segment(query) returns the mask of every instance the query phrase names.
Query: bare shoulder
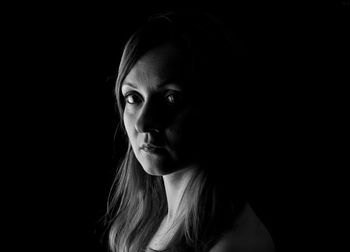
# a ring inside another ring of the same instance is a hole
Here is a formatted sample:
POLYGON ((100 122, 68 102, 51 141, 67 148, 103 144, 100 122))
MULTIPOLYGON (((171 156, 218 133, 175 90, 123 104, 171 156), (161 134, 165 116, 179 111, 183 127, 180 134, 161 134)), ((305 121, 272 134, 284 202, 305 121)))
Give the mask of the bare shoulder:
POLYGON ((275 250, 274 243, 268 231, 264 225, 255 214, 248 204, 239 218, 238 219, 235 228, 225 233, 221 238, 212 248, 209 252, 274 252, 275 250))

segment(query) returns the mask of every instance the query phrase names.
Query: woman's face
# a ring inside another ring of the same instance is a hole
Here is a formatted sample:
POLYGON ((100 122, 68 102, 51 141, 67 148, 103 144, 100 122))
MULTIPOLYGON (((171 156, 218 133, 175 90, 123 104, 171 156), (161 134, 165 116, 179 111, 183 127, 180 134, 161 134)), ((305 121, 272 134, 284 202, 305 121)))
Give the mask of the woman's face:
POLYGON ((200 106, 195 106, 192 99, 193 87, 190 82, 190 69, 181 55, 181 51, 170 44, 167 44, 151 50, 138 60, 125 79, 121 89, 125 104, 123 119, 129 140, 135 155, 141 165, 146 172, 152 175, 166 175, 186 168, 195 165, 198 157, 198 130, 201 126, 200 106))

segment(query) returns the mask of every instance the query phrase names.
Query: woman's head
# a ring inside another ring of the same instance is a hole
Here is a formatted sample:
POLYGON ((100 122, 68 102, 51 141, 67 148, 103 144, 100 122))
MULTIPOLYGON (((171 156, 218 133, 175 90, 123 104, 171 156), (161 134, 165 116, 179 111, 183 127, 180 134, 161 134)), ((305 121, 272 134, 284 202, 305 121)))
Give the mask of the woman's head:
MULTIPOLYGON (((227 212, 234 200, 241 201, 233 196, 232 202, 225 197, 229 185, 235 186, 240 178, 227 176, 232 171, 232 167, 226 167, 224 156, 231 158, 235 155, 227 147, 227 142, 232 146, 233 136, 237 134, 233 125, 237 123, 235 106, 242 75, 240 48, 237 40, 230 40, 229 31, 224 29, 222 25, 209 15, 198 13, 168 13, 150 18, 146 24, 129 39, 125 46, 119 68, 115 91, 121 122, 129 141, 127 152, 116 176, 114 191, 111 195, 109 213, 112 219, 109 235, 112 251, 142 251, 158 227, 167 210, 167 204, 163 179, 158 175, 165 175, 190 167, 198 168, 185 190, 179 207, 181 213, 177 220, 182 228, 178 231, 177 239, 173 239, 171 245, 176 247, 179 240, 186 240, 185 245, 203 252, 223 228, 229 224, 228 220, 236 215, 227 212)), ((239 211, 241 204, 237 202, 235 211, 239 211)))
POLYGON ((191 75, 181 51, 172 44, 168 43, 154 48, 146 52, 137 62, 125 78, 121 88, 122 95, 125 103, 123 117, 124 126, 134 153, 136 157, 146 172, 153 175, 165 175, 196 164, 199 159, 195 154, 194 150, 198 148, 198 142, 194 140, 194 135, 197 131, 199 122, 194 120, 200 112, 199 108, 191 104, 191 95, 187 88, 191 84, 187 77, 191 75))
POLYGON ((213 154, 213 146, 224 143, 223 139, 229 136, 218 133, 228 132, 227 127, 232 115, 228 113, 232 107, 232 100, 234 89, 238 84, 240 72, 237 68, 240 62, 238 54, 234 54, 234 46, 229 39, 228 32, 223 30, 221 25, 209 15, 199 14, 179 14, 169 13, 152 17, 143 27, 130 38, 125 47, 120 65, 116 88, 116 93, 120 115, 132 148, 138 161, 149 174, 158 175, 168 174, 184 167, 204 162, 208 154, 213 154))

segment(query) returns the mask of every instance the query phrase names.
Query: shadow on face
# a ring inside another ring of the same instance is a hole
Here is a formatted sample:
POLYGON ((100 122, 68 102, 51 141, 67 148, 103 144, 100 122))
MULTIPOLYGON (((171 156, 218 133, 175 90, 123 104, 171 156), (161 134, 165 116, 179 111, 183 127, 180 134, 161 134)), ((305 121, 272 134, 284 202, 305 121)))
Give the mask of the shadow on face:
POLYGON ((164 175, 194 164, 202 157, 203 143, 208 145, 206 137, 208 133, 205 114, 206 101, 203 90, 204 86, 193 82, 191 68, 180 50, 172 44, 164 44, 149 51, 139 59, 124 80, 121 90, 125 100, 124 123, 129 139, 135 155, 142 166, 148 173, 156 175, 164 175), (143 144, 152 146, 159 151, 147 152, 143 149, 143 144))
POLYGON ((239 88, 242 84, 239 58, 235 58, 223 37, 212 27, 200 27, 200 21, 196 20, 180 23, 169 23, 163 20, 159 22, 152 23, 136 35, 135 45, 127 47, 137 60, 121 84, 122 98, 124 106, 123 112, 124 124, 133 149, 143 167, 168 167, 172 170, 199 160, 203 163, 227 160, 231 161, 238 157, 237 152, 241 143, 239 141, 242 132, 239 103, 240 95, 239 88), (167 155, 141 156, 142 152, 137 153, 141 145, 148 142, 154 142, 166 149, 167 155))

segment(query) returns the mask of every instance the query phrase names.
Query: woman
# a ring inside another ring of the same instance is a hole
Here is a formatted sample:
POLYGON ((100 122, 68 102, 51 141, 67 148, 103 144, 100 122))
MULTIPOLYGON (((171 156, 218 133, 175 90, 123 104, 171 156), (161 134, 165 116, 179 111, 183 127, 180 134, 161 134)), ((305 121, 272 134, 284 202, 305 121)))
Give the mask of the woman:
POLYGON ((112 252, 169 251, 206 251, 215 252, 238 251, 273 251, 273 243, 267 230, 244 198, 242 178, 242 151, 239 122, 240 118, 239 101, 244 73, 239 43, 227 35, 221 24, 209 15, 198 13, 168 13, 151 17, 146 24, 129 39, 125 46, 119 68, 115 91, 122 127, 126 131, 128 146, 123 161, 118 169, 110 199, 108 214, 110 218, 109 235, 109 244, 112 252))

